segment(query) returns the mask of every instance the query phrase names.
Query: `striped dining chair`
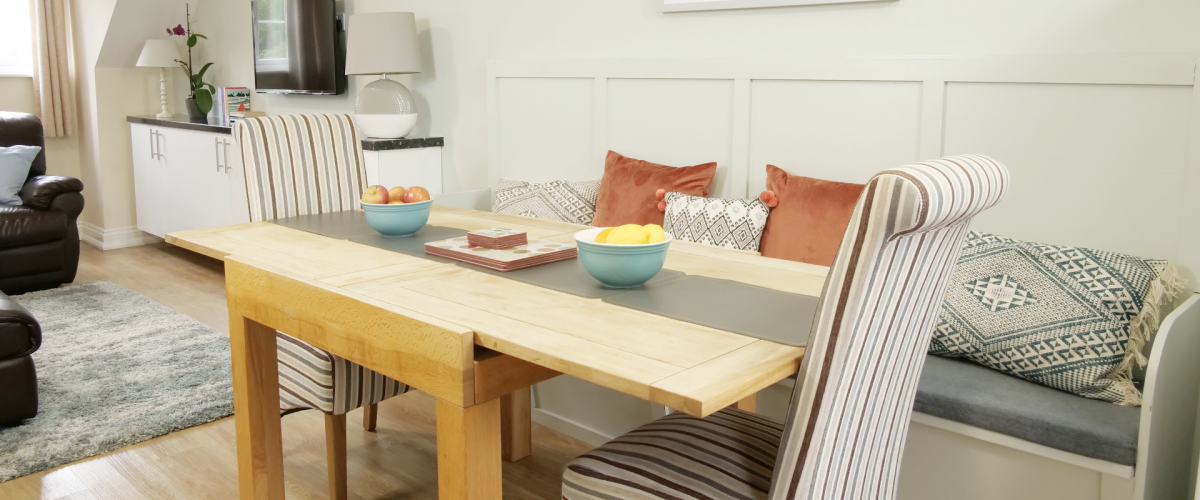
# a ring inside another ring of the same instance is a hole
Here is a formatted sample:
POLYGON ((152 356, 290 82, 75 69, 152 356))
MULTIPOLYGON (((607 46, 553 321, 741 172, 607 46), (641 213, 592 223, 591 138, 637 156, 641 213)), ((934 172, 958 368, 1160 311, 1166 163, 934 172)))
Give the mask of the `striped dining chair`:
POLYGON ((946 289, 972 217, 999 202, 1007 190, 1008 172, 1000 163, 983 156, 969 155, 943 158, 881 172, 871 179, 859 200, 825 284, 785 423, 728 407, 704 419, 675 413, 638 428, 572 461, 563 472, 562 495, 565 500, 662 499, 814 500, 819 499, 895 499, 900 464, 920 372, 946 289))
MULTIPOLYGON (((251 221, 261 221, 294 216, 359 209, 359 199, 367 181, 361 143, 353 121, 349 115, 283 115, 242 119, 236 123, 232 132, 240 147, 245 174, 251 221)), ((407 385, 282 333, 276 332, 281 412, 315 408, 325 414, 327 457, 331 498, 342 499, 347 497, 346 413, 364 406, 364 429, 375 431, 378 402, 408 391, 407 385)))

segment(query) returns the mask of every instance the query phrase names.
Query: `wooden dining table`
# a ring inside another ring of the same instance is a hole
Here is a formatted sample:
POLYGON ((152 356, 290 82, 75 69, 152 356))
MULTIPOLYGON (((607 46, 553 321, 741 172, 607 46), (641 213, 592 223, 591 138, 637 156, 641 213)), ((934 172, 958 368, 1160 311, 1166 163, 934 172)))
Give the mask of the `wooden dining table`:
MULTIPOLYGON (((703 418, 797 372, 804 349, 694 324, 532 285, 459 265, 412 256, 264 222, 168 233, 166 242, 224 261, 230 325, 240 498, 284 499, 284 481, 275 334, 278 330, 435 396, 439 498, 484 500, 501 498, 501 462, 528 454, 528 432, 512 422, 528 421, 530 385, 565 374, 703 418), (503 420, 516 430, 501 433, 503 420)), ((731 280, 802 295, 819 296, 828 269, 824 267, 762 257, 757 254, 673 241, 664 267, 689 274, 731 280)), ((500 226, 526 232, 530 238, 567 242, 586 226, 435 205, 428 224, 470 231, 500 226)))

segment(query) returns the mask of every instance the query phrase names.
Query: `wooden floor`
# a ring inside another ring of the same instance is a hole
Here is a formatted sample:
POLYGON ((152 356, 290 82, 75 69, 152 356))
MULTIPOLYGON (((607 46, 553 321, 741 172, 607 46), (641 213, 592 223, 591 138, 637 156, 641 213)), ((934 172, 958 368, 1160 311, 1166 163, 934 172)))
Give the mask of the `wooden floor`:
MULTIPOLYGON (((43 472, 0 483, 0 499, 236 499, 237 485, 233 418, 229 417, 43 472)), ((378 432, 370 433, 361 429, 361 410, 353 411, 348 417, 349 498, 396 499, 437 499, 437 488, 434 398, 416 391, 383 402, 380 406, 378 432)), ((108 280, 141 293, 227 334, 228 330, 221 262, 164 244, 158 244, 103 252, 84 244, 76 282, 108 280)), ((504 498, 559 500, 561 471, 568 461, 591 447, 534 423, 532 457, 504 465, 504 498)), ((318 411, 303 411, 283 418, 285 470, 288 499, 327 499, 323 417, 318 411)))

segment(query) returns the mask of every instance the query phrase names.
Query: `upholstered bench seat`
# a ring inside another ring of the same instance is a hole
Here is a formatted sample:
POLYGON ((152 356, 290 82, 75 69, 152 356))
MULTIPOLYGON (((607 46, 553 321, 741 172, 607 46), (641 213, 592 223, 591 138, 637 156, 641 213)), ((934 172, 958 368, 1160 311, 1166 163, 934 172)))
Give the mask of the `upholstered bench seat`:
POLYGON ((1079 455, 1125 465, 1135 466, 1141 408, 1124 407, 1108 402, 1089 399, 1019 379, 973 363, 928 355, 918 387, 914 407, 915 411, 1007 435, 1079 455))
POLYGON ((727 408, 703 419, 680 413, 675 413, 645 425, 573 460, 564 470, 562 497, 567 500, 609 500, 614 498, 656 500, 679 498, 682 492, 689 498, 760 500, 767 498, 779 443, 782 438, 783 424, 752 413, 727 408))

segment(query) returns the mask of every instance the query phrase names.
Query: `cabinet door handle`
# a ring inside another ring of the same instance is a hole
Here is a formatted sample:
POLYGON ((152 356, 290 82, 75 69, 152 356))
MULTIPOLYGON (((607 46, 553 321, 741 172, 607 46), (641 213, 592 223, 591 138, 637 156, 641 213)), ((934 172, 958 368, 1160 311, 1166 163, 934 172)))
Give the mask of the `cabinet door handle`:
POLYGON ((214 151, 216 166, 216 170, 218 173, 222 171, 221 160, 221 142, 220 138, 214 137, 214 151))
POLYGON ((225 172, 228 173, 232 169, 229 165, 228 156, 228 148, 229 142, 223 139, 221 141, 223 146, 224 164, 225 172))
POLYGON ((154 131, 156 137, 154 142, 157 146, 157 157, 161 160, 165 155, 162 153, 163 149, 161 141, 164 135, 160 132, 154 131))
POLYGON ((149 128, 150 144, 150 155, 151 159, 156 159, 155 149, 154 130, 149 128))

